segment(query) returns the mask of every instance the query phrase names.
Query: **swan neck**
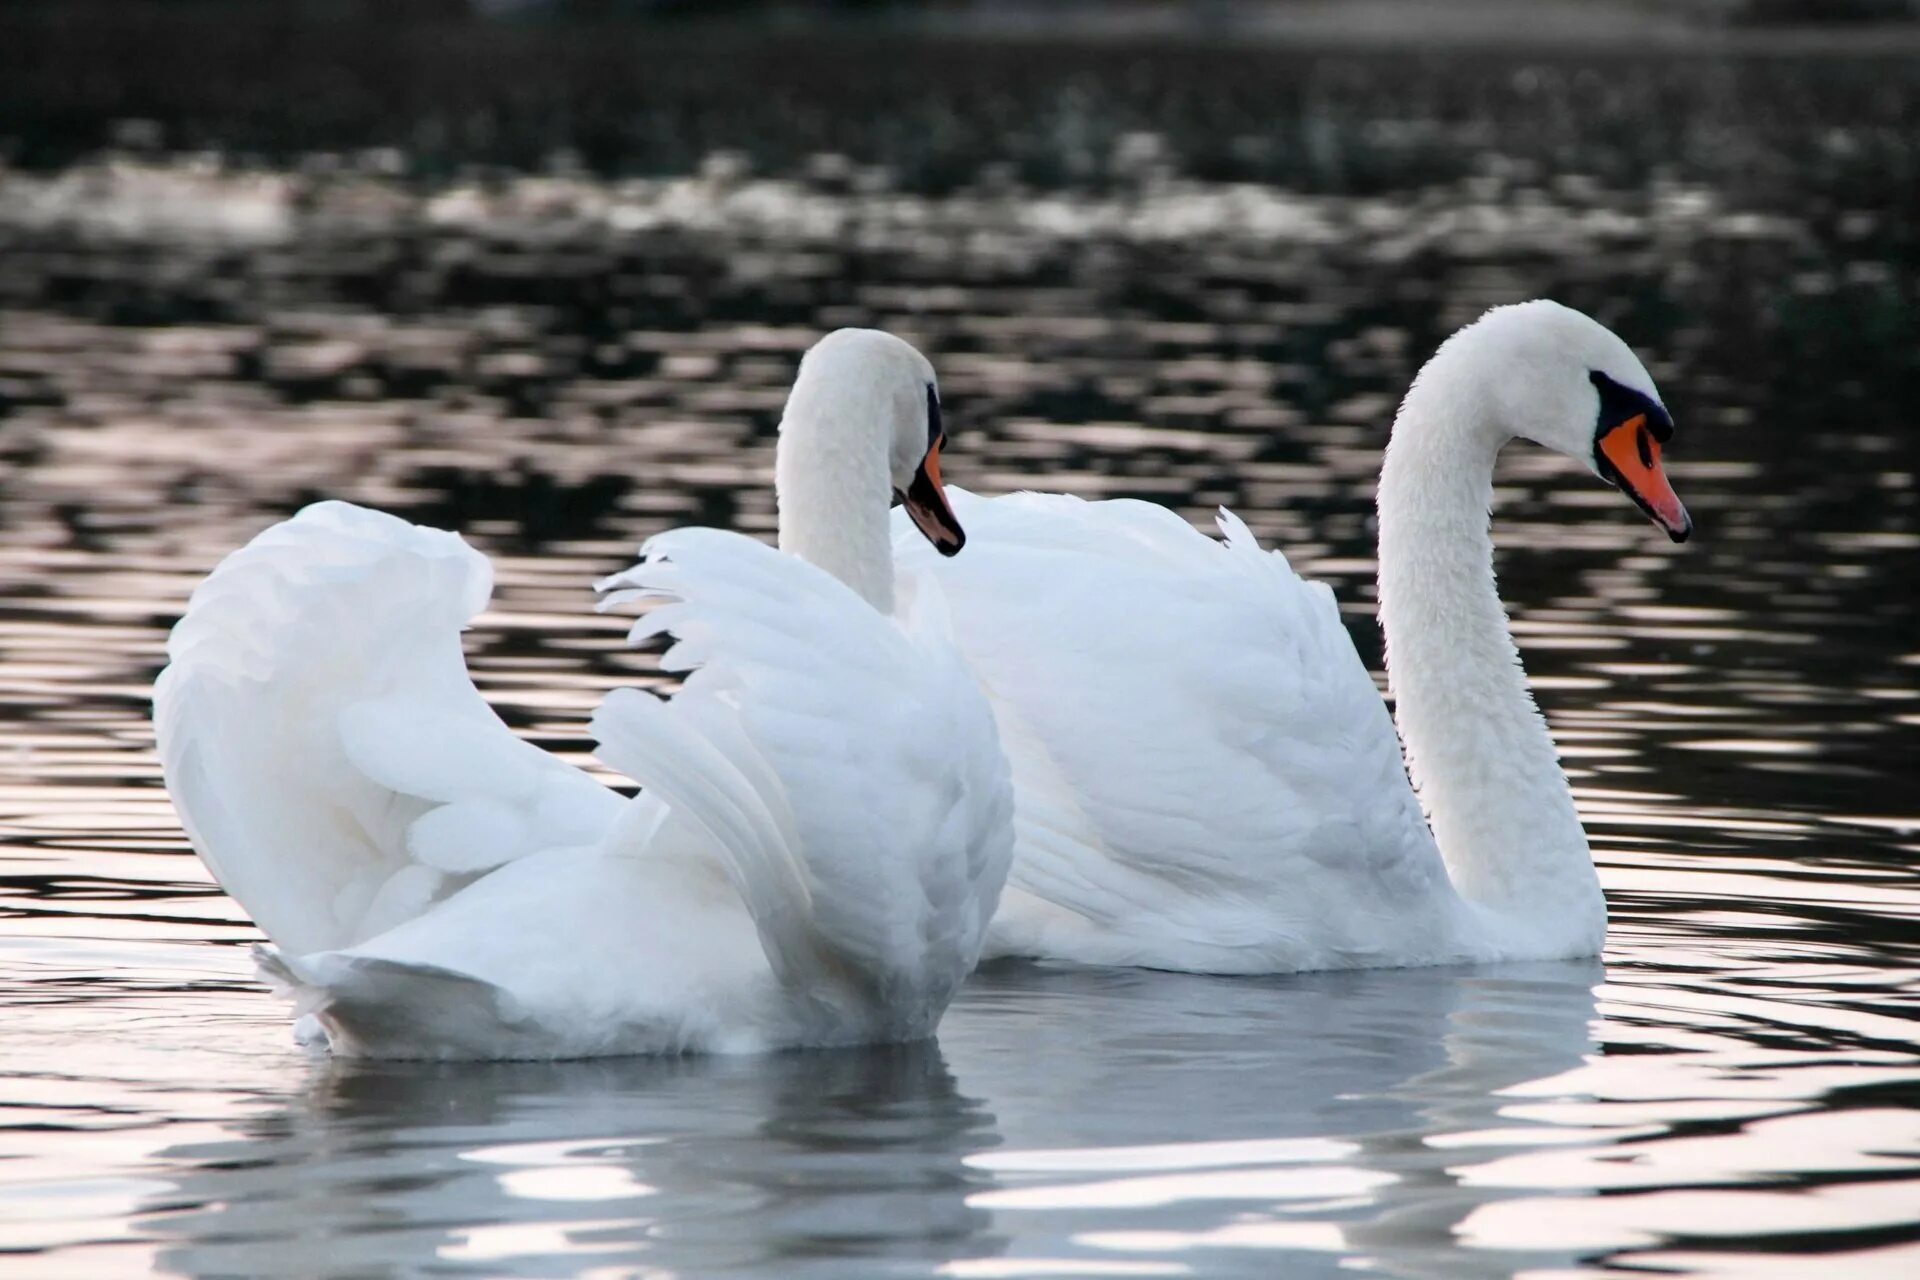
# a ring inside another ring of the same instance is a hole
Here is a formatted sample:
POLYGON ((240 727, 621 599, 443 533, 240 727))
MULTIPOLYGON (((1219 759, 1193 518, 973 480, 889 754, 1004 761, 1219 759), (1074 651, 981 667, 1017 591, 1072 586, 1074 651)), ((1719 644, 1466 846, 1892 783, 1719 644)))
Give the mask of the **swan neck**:
POLYGON ((893 569, 889 514, 892 494, 886 437, 881 433, 875 403, 863 403, 856 389, 824 387, 803 382, 795 387, 782 422, 776 454, 775 482, 780 548, 832 574, 884 614, 893 613, 893 569))
POLYGON ((1510 437, 1466 368, 1444 349, 1414 383, 1396 419, 1379 486, 1379 600, 1390 688, 1409 771, 1453 883, 1464 898, 1486 908, 1537 918, 1543 928, 1569 930, 1566 954, 1582 954, 1580 939, 1604 927, 1604 908, 1585 835, 1545 722, 1532 699, 1496 584, 1490 528, 1493 470, 1499 450, 1510 437))

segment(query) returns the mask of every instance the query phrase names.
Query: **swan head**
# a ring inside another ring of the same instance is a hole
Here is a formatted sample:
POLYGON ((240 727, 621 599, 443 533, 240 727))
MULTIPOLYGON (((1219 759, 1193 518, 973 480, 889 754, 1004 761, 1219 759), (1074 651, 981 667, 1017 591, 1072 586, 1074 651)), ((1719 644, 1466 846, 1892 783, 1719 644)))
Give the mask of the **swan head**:
POLYGON ((1692 531, 1691 519, 1664 473, 1660 449, 1673 435, 1673 423, 1644 365, 1617 335, 1585 314, 1551 301, 1539 300, 1493 309, 1451 338, 1474 357, 1474 372, 1493 398, 1491 419, 1508 435, 1525 438, 1575 459, 1623 492, 1676 542, 1685 541, 1692 531))
POLYGON ((821 338, 804 356, 787 409, 787 420, 809 415, 832 431, 879 430, 884 441, 893 494, 902 500, 916 528, 945 556, 959 553, 966 537, 945 496, 940 470, 940 452, 946 440, 935 373, 928 359, 908 342, 878 329, 841 328, 821 338))

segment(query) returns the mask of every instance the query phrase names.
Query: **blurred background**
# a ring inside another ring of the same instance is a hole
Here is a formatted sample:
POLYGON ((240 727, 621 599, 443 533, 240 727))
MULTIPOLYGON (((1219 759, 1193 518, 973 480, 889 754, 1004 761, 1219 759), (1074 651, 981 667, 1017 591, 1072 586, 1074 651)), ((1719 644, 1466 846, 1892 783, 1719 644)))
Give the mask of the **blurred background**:
POLYGON ((0 841, 0 1111, 24 1158, 0 1163, 0 1206, 22 1209, 7 1274, 313 1274, 279 1244, 318 1223, 361 1240, 355 1266, 549 1274, 576 1261, 569 1223, 614 1217, 617 1261, 703 1268, 725 1236, 736 1272, 787 1275, 869 1254, 903 1274, 1262 1274, 1319 1275, 1359 1261, 1397 1275, 1636 1265, 1727 1276, 1831 1254, 1853 1275, 1909 1274, 1920 1229, 1915 1051, 1920 767, 1920 423, 1920 14, 1911 0, 1247 0, 817 4, 622 0, 12 0, 0 8, 0 841), (940 370, 954 484, 1149 497, 1204 523, 1223 501, 1339 596, 1357 647, 1374 667, 1372 487, 1395 404, 1436 343, 1491 304, 1551 296, 1608 322, 1647 360, 1679 425, 1670 468, 1699 532, 1678 549, 1573 464, 1517 447, 1501 463, 1496 534, 1504 598, 1594 842, 1615 920, 1605 981, 1362 976, 1232 988, 1192 978, 1110 1006, 1115 989, 1055 975, 1002 975, 968 991, 943 1031, 946 1059, 815 1094, 806 1078, 754 1083, 806 1116, 795 1138, 722 1075, 658 1068, 634 1096, 672 1087, 752 1127, 731 1172, 699 1153, 685 1203, 643 1222, 620 1197, 460 1182, 496 1124, 551 1164, 555 1098, 568 1097, 567 1161, 664 1186, 681 1146, 609 1147, 608 1076, 490 1076, 483 1107, 460 1084, 380 1077, 315 1091, 241 945, 258 936, 193 860, 161 791, 146 714, 167 628, 218 557, 315 497, 344 497, 466 533, 500 568, 494 607, 468 641, 477 682, 518 731, 585 763, 585 714, 608 686, 659 679, 586 590, 657 529, 694 520, 770 534, 772 433, 799 354, 827 328, 877 324, 914 340, 940 370), (1338 1203, 1220 1187, 1021 1201, 1033 1181, 1095 1179, 1107 1161, 1022 1163, 1015 1149, 1256 1137, 1338 1139, 1357 1170, 1338 1203), (1025 1127, 1062 1079, 1132 1100, 1107 1074, 1151 1059, 1163 1087, 1081 1126, 1025 1127), (897 1184, 903 1147, 934 1192, 939 1222, 863 1191, 897 1184), (450 1127, 378 1143, 432 1110, 413 1090, 472 1102, 450 1127), (1231 1061, 1239 1079, 1302 1080, 1285 1102, 1182 1070, 1231 1061), (1079 1029, 1050 1041, 1012 1037, 1010 1007, 1079 1029), (1319 1037, 1250 1036, 1265 1000, 1319 1037), (1157 1097, 1196 1099, 1172 1133, 1157 1097), (417 1203, 367 1189, 455 1188, 417 1203))

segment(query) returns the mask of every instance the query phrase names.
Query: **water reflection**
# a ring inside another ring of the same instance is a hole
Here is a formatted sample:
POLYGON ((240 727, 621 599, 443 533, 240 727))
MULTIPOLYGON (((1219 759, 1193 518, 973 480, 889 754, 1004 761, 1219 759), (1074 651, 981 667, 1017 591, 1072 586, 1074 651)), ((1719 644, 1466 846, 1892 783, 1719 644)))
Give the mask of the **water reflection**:
POLYGON ((717 103, 699 59, 697 128, 732 136, 756 113, 785 146, 866 148, 766 167, 694 150, 661 177, 519 176, 315 158, 275 168, 126 154, 0 177, 0 1142, 0 1269, 20 1277, 217 1274, 630 1272, 1051 1274, 1333 1274, 1349 1261, 1412 1276, 1631 1267, 1800 1276, 1807 1251, 1861 1275, 1911 1270, 1920 1161, 1911 998, 1920 985, 1919 651, 1912 628, 1920 517, 1910 418, 1920 394, 1910 203, 1910 65, 1623 59, 1605 74, 1553 59, 1331 61, 1291 78, 1261 54, 1075 53, 1088 83, 1059 95, 1049 72, 980 103, 981 65, 1019 69, 1023 54, 940 49, 848 90, 934 114, 939 128, 901 130, 885 112, 815 117, 731 86, 717 103), (497 564, 496 602, 468 639, 477 682, 516 730, 584 762, 584 716, 607 686, 657 678, 586 590, 658 528, 693 520, 770 531, 771 431, 798 352, 835 324, 891 326, 936 356, 954 433, 951 478, 985 493, 1032 485, 1164 501, 1201 524, 1222 501, 1336 592, 1358 649, 1373 664, 1371 492, 1393 403, 1438 338, 1485 306, 1542 293, 1589 310, 1646 350, 1680 427, 1670 466, 1702 532, 1675 550, 1571 463, 1516 449, 1498 472, 1502 594, 1593 841, 1612 915, 1606 973, 1563 971, 1326 975, 1267 982, 998 969, 969 986, 934 1052, 701 1063, 321 1071, 298 1056, 238 946, 258 936, 189 855, 158 783, 146 706, 166 627, 217 557, 313 496, 338 496, 461 527, 497 564))
POLYGON ((966 1197, 986 1179, 965 1167, 965 1155, 993 1143, 991 1114, 958 1091, 937 1047, 926 1045, 900 1051, 788 1055, 756 1060, 618 1060, 572 1063, 435 1066, 328 1063, 307 1092, 238 1123, 234 1137, 162 1151, 161 1160, 182 1170, 144 1225, 169 1242, 159 1254, 163 1267, 183 1275, 310 1275, 314 1259, 287 1241, 329 1239, 328 1265, 341 1271, 427 1268, 437 1261, 479 1274, 550 1275, 600 1263, 715 1272, 761 1268, 778 1275, 844 1274, 847 1260, 961 1256, 992 1246, 985 1212, 969 1208, 966 1197))
MULTIPOLYGON (((232 1124, 229 1136, 158 1152, 169 1186, 136 1218, 169 1274, 311 1275, 302 1241, 324 1242, 334 1271, 428 1269, 524 1276, 595 1267, 786 1275, 925 1274, 1103 1273, 1119 1256, 1168 1259, 1167 1273, 1333 1275, 1346 1255, 1414 1276, 1469 1215, 1512 1190, 1468 1187, 1450 1169, 1471 1156, 1582 1136, 1504 1115, 1513 1097, 1578 1066, 1591 1051, 1597 963, 1489 970, 1337 975, 1275 983, 1001 968, 984 976, 951 1015, 941 1047, 718 1060, 432 1066, 326 1063, 305 1091, 232 1124)), ((1502 1258, 1501 1265, 1567 1260, 1539 1251, 1502 1258)))

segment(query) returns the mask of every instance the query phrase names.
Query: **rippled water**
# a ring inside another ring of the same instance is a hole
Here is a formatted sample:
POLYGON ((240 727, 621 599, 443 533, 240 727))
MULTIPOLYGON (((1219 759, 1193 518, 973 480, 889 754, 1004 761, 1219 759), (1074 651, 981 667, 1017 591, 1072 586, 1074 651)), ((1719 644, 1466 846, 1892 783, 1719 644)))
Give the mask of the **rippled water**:
POLYGON ((1109 181, 1036 187, 998 171, 940 192, 831 156, 761 177, 722 155, 688 178, 398 179, 373 166, 235 171, 216 161, 107 158, 0 179, 0 1235, 4 1275, 1063 1275, 1557 1275, 1599 1266, 1703 1275, 1911 1275, 1920 1265, 1920 927, 1920 661, 1913 229, 1883 203, 1831 183, 1800 203, 1678 173, 1618 184, 1496 155, 1374 195, 1185 178, 1177 141, 1134 134, 1109 181), (256 934, 190 855, 161 791, 145 713, 167 625, 219 555, 316 495, 339 495, 463 530, 498 562, 499 590, 468 645, 478 682, 514 726, 573 755, 599 692, 655 673, 589 605, 588 587, 653 530, 691 519, 769 531, 771 433, 797 354, 826 326, 893 327, 934 356, 956 435, 948 477, 984 492, 1033 485, 1164 500, 1199 521, 1223 501, 1338 591, 1360 650, 1378 665, 1371 611, 1370 491, 1393 402, 1440 336, 1491 302, 1553 295, 1611 321, 1647 355, 1680 424, 1670 470, 1701 531, 1678 549, 1570 464, 1516 447, 1502 463, 1497 539, 1514 626, 1592 835, 1614 920, 1605 964, 1230 980, 1002 966, 969 984, 934 1047, 737 1061, 357 1067, 303 1057, 244 953, 256 934))

